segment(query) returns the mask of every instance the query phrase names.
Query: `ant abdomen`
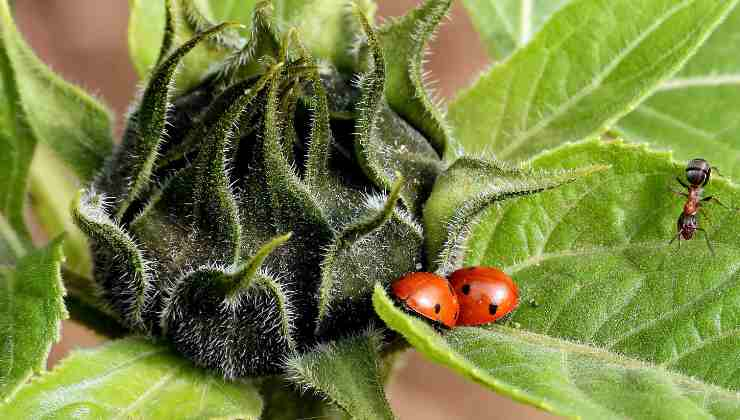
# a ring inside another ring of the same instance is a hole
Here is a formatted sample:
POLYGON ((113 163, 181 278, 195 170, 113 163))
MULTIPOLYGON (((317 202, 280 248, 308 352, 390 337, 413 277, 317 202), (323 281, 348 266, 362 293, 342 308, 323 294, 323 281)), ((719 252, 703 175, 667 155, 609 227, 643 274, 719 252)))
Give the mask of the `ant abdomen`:
POLYGON ((699 228, 697 219, 695 215, 691 215, 682 213, 679 217, 677 223, 679 240, 691 240, 693 237, 695 232, 699 228))
POLYGON ((689 161, 686 168, 686 175, 687 179, 692 186, 705 186, 709 181, 711 173, 711 167, 707 161, 703 159, 697 158, 689 161))

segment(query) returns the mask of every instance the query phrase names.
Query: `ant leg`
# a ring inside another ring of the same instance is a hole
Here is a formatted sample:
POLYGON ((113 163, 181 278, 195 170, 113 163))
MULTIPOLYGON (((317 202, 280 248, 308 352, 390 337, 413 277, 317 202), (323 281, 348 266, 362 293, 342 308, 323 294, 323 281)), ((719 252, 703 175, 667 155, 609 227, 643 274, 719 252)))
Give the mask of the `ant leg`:
POLYGON ((712 219, 711 220, 710 213, 703 207, 699 207, 698 211, 701 213, 704 218, 711 223, 712 219))
POLYGON ((717 255, 716 254, 709 238, 709 236, 706 230, 702 228, 697 228, 697 230, 703 232, 704 234, 707 245, 713 257, 717 255))
POLYGON ((676 177, 676 181, 685 188, 688 189, 689 187, 689 185, 688 185, 682 181, 679 177, 676 177))
POLYGON ((666 186, 667 191, 673 194, 687 198, 688 198, 688 194, 687 193, 682 191, 678 191, 672 188, 672 184, 671 183, 667 183, 666 186))
POLYGON ((668 244, 669 246, 673 244, 672 243, 678 239, 678 248, 680 251, 681 236, 681 232, 678 232, 669 242, 668 244))
POLYGON ((703 198, 699 201, 704 202, 710 202, 715 203, 723 207, 728 210, 740 211, 740 209, 736 208, 732 208, 723 203, 718 199, 717 198, 712 196, 708 196, 708 197, 703 198))

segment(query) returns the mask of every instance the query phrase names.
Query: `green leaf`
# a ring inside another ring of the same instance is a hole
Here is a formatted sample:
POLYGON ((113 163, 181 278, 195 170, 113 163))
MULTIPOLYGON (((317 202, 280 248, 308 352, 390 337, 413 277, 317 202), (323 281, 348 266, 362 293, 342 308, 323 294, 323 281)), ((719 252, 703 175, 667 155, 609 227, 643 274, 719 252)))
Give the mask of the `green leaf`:
POLYGON ((679 418, 702 419, 734 419, 740 412, 740 402, 735 391, 717 387, 669 370, 597 348, 498 325, 485 328, 459 327, 444 335, 436 331, 425 322, 407 314, 396 306, 379 285, 374 293, 374 307, 389 327, 399 332, 420 352, 430 359, 452 369, 471 380, 516 400, 562 416, 595 419, 668 419, 679 418))
POLYGON ((678 157, 688 160, 697 157, 705 158, 714 166, 718 166, 723 175, 740 180, 740 71, 740 55, 726 53, 740 37, 740 9, 736 8, 718 28, 696 54, 673 79, 664 82, 650 98, 616 124, 615 130, 631 141, 643 141, 673 150, 678 157))
POLYGON ((0 265, 8 265, 13 264, 16 260, 18 258, 25 254, 25 244, 21 241, 16 232, 4 216, 0 212, 0 265))
POLYGON ((0 105, 0 167, 0 199, 0 212, 8 226, 3 229, 18 240, 25 242, 30 242, 30 236, 24 220, 24 208, 26 200, 27 181, 36 141, 25 119, 17 117, 24 112, 20 109, 20 100, 16 80, 6 51, 4 47, 0 51, 0 72, 2 79, 0 86, 0 94, 2 98, 0 105))
MULTIPOLYGON (((678 408, 683 398, 695 398, 694 391, 708 394, 708 399, 699 399, 691 410, 704 409, 723 418, 736 418, 740 407, 732 407, 731 414, 717 412, 729 395, 736 405, 735 391, 740 390, 740 377, 735 372, 740 350, 740 280, 738 273, 739 250, 734 246, 740 236, 739 213, 708 202, 699 214, 700 227, 706 229, 717 255, 712 255, 700 231, 695 240, 669 246, 669 239, 676 237, 676 220, 681 213, 684 199, 671 194, 669 188, 684 171, 684 164, 671 161, 668 154, 648 151, 645 147, 615 142, 591 141, 562 147, 538 157, 531 164, 537 170, 551 171, 590 165, 610 165, 610 169, 543 193, 507 201, 486 211, 463 247, 464 265, 500 266, 517 282, 521 296, 520 305, 508 321, 532 335, 494 328, 496 342, 508 342, 499 336, 510 335, 511 349, 523 348, 515 369, 511 360, 502 355, 500 364, 494 359, 475 369, 486 369, 498 383, 485 379, 494 389, 565 415, 579 414, 588 418, 605 418, 605 411, 593 411, 585 405, 597 404, 599 410, 609 409, 628 417, 649 417, 652 411, 673 410, 675 405, 645 402, 643 414, 630 404, 654 393, 675 399, 678 408), (542 387, 554 369, 559 377, 553 386, 542 387), (558 364, 546 369, 546 354, 555 354, 558 364), (583 405, 579 408, 568 408, 566 400, 583 405), (577 388, 560 386, 571 379, 577 388), (596 353, 595 357, 581 358, 586 353, 596 353)), ((739 188, 718 178, 711 181, 705 192, 735 207, 740 201, 739 188)), ((487 338, 481 343, 464 345, 471 354, 491 344, 487 338)), ((447 336, 451 345, 457 345, 454 335, 447 336)))
MULTIPOLYGON (((376 292, 376 310, 391 327, 403 333, 418 350, 499 392, 561 415, 589 418, 703 418, 707 417, 736 418, 740 413, 739 399, 740 377, 735 372, 740 351, 740 280, 738 273, 739 250, 734 246, 740 236, 739 213, 708 202, 699 214, 699 226, 707 230, 717 255, 712 255, 700 231, 695 240, 669 246, 684 199, 671 194, 669 188, 684 171, 684 164, 671 161, 668 153, 651 152, 642 146, 613 142, 590 141, 561 147, 538 157, 530 163, 535 170, 553 171, 593 165, 609 165, 609 169, 542 193, 510 200, 488 209, 461 248, 465 266, 478 265, 502 267, 517 282, 521 298, 519 307, 506 323, 516 329, 494 326, 483 329, 459 328, 442 338, 420 322, 402 315, 376 292)), ((718 178, 711 181, 705 192, 733 206, 740 202, 739 188, 718 178)))
POLYGON ((59 340, 61 320, 68 317, 62 300, 65 293, 60 274, 61 264, 64 258, 62 251, 62 238, 52 241, 46 248, 34 251, 19 259, 15 267, 0 264, 0 354, 0 402, 11 397, 24 382, 34 373, 41 372, 45 367, 47 357, 53 343, 59 340))
POLYGON ((519 48, 527 44, 539 30, 551 14, 568 2, 568 0, 464 0, 463 3, 491 58, 495 60, 502 60, 519 48))
POLYGON ((112 149, 112 115, 105 107, 82 90, 64 81, 47 68, 33 53, 22 38, 14 25, 7 0, 1 0, 0 5, 0 70, 4 82, 2 92, 8 103, 2 105, 3 130, 2 137, 9 137, 14 139, 10 150, 18 154, 20 159, 13 165, 16 169, 13 186, 17 201, 21 199, 23 190, 18 183, 23 181, 18 176, 28 171, 28 160, 35 141, 45 142, 83 181, 90 181, 102 166, 112 149))
POLYGON ((45 144, 38 144, 36 149, 31 168, 31 175, 29 187, 30 200, 36 220, 43 229, 46 235, 53 237, 64 234, 65 238, 64 243, 65 269, 73 271, 82 276, 90 277, 92 270, 92 262, 88 240, 79 229, 75 226, 68 206, 75 198, 79 190, 79 181, 72 174, 45 144))
POLYGON ((624 115, 658 87, 659 83, 677 71, 733 9, 738 1, 710 0, 657 0, 642 4, 637 8, 630 0, 575 0, 556 12, 529 44, 482 76, 470 89, 464 92, 450 104, 449 113, 457 137, 468 152, 493 151, 500 159, 521 159, 563 142, 582 139, 598 132, 624 115))
MULTIPOLYGON (((630 146, 619 143, 586 142, 578 145, 565 147, 537 158, 533 163, 535 167, 553 169, 593 163, 610 163, 610 170, 526 200, 519 200, 489 211, 471 235, 465 260, 466 265, 491 265, 501 267, 519 283, 523 300, 533 299, 539 305, 523 305, 511 319, 526 329, 560 338, 594 345, 606 350, 647 361, 732 390, 740 390, 740 378, 721 366, 733 366, 740 354, 740 348, 735 344, 740 338, 740 312, 736 311, 740 289, 737 271, 740 252, 734 245, 740 235, 737 212, 707 201, 698 215, 700 227, 704 228, 717 254, 711 255, 701 231, 693 241, 685 241, 679 249, 669 246, 667 242, 676 236, 676 220, 681 213, 684 199, 671 194, 669 187, 676 185, 675 178, 684 174, 685 164, 670 161, 667 154, 647 151, 643 146, 630 146)), ((736 207, 740 201, 738 188, 720 179, 713 179, 704 192, 736 207)))
POLYGON ((349 413, 352 419, 395 419, 385 396, 380 376, 380 362, 379 349, 383 339, 378 332, 370 331, 362 335, 338 340, 329 344, 319 346, 311 351, 293 357, 287 361, 287 370, 293 381, 307 388, 316 390, 324 394, 349 413))
POLYGON ((443 274, 449 273, 460 263, 461 253, 472 227, 485 210, 516 197, 533 194, 557 187, 604 169, 604 166, 593 166, 571 171, 537 171, 519 168, 509 167, 501 162, 464 157, 459 159, 437 178, 431 195, 424 208, 424 216, 426 248, 429 267, 443 274))
POLYGON ((64 419, 83 416, 87 418, 136 418, 159 419, 184 418, 190 419, 225 418, 258 419, 262 410, 262 402, 256 388, 249 383, 229 383, 193 366, 190 362, 172 353, 167 347, 136 338, 130 338, 111 342, 97 349, 75 351, 50 373, 34 381, 22 389, 11 403, 0 407, 0 418, 31 418, 64 419))

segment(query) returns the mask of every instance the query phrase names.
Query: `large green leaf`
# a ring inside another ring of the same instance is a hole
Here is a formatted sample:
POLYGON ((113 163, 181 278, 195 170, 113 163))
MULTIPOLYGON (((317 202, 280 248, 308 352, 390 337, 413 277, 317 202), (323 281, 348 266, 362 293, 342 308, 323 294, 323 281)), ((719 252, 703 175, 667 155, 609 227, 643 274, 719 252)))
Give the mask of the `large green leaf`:
POLYGON ((575 418, 602 419, 735 419, 740 412, 740 401, 736 392, 707 384, 658 366, 654 366, 597 348, 498 325, 486 328, 460 327, 442 336, 426 323, 405 313, 397 307, 381 288, 377 288, 374 297, 375 308, 388 326, 399 332, 419 351, 427 357, 454 370, 480 384, 516 400, 556 414, 575 418))
MULTIPOLYGON (((667 190, 683 172, 683 163, 671 162, 669 154, 649 151, 643 146, 612 142, 589 141, 556 149, 533 160, 532 167, 549 171, 593 165, 610 165, 610 169, 536 195, 509 200, 486 211, 466 242, 464 265, 501 266, 519 285, 522 302, 507 324, 520 328, 460 329, 444 337, 446 347, 431 348, 442 340, 381 305, 379 310, 384 320, 406 335, 420 350, 501 392, 560 414, 599 418, 639 418, 706 417, 737 418, 740 414, 740 376, 737 372, 737 361, 740 356, 740 250, 735 245, 740 237, 740 213, 706 202, 706 214, 700 213, 700 225, 710 236, 716 255, 712 255, 700 231, 697 239, 669 246, 668 241, 676 235, 676 222, 684 200, 667 190)), ((706 192, 733 206, 740 203, 739 188, 720 179, 712 179, 706 192)))
POLYGON ((733 52, 740 37, 740 9, 736 8, 701 48, 698 52, 674 78, 663 83, 655 94, 617 124, 615 128, 630 140, 648 141, 656 145, 672 149, 681 158, 688 159, 702 157, 719 166, 724 175, 740 179, 740 55, 733 52))
POLYGON ((50 373, 35 380, 21 390, 9 404, 0 407, 0 417, 9 419, 24 418, 63 419, 82 417, 91 418, 201 419, 208 418, 258 419, 262 410, 262 401, 255 387, 248 383, 229 383, 194 366, 188 361, 174 354, 165 346, 153 344, 143 339, 130 338, 109 343, 98 349, 76 351, 50 373))
POLYGON ((52 344, 58 340, 60 335, 60 323, 67 315, 63 302, 64 288, 61 281, 60 272, 63 256, 61 239, 57 239, 46 248, 32 252, 19 259, 16 266, 0 265, 0 402, 9 398, 33 373, 42 371, 45 367, 47 357, 52 344))
POLYGON ((639 8, 630 0, 575 0, 556 12, 531 42, 485 74, 471 87, 450 104, 449 115, 459 139, 468 152, 489 151, 504 159, 524 158, 551 146, 588 137, 614 122, 647 96, 665 79, 678 70, 736 5, 738 1, 710 0, 658 0, 640 3, 639 8))
POLYGON ((365 334, 338 340, 331 344, 321 345, 312 351, 291 358, 287 363, 288 373, 295 382, 309 389, 314 389, 325 395, 349 413, 352 419, 394 419, 393 414, 386 399, 380 377, 380 363, 379 348, 383 339, 376 331, 370 331, 365 334))
POLYGON ((477 31, 481 37, 490 57, 495 60, 504 59, 514 51, 529 42, 550 15, 564 5, 569 0, 464 0, 463 2, 477 31))
MULTIPOLYGON (((23 163, 16 163, 18 175, 28 170, 28 154, 35 140, 46 143, 84 181, 91 180, 112 150, 111 114, 103 105, 82 90, 64 81, 47 68, 33 53, 19 34, 13 22, 7 0, 1 0, 0 5, 0 70, 4 82, 3 93, 5 101, 0 112, 3 116, 2 137, 11 137, 16 144, 10 150, 21 155, 23 163)), ((16 200, 20 200, 22 189, 18 189, 17 184, 21 180, 14 180, 16 200)))

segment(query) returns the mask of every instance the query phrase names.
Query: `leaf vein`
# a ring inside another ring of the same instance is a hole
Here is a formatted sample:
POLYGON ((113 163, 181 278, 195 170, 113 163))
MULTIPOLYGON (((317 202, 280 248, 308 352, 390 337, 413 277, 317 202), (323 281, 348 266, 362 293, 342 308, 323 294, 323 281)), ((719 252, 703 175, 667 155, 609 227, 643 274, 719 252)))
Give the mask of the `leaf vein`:
POLYGON ((566 113, 582 99, 592 93, 599 88, 601 84, 618 66, 623 60, 639 46, 642 42, 659 28, 673 15, 686 8, 695 1, 691 0, 686 0, 669 9, 662 15, 656 18, 654 22, 641 32, 622 49, 613 59, 609 61, 599 73, 595 74, 590 83, 586 85, 568 99, 547 116, 539 121, 536 125, 513 138, 509 145, 502 150, 499 154, 500 157, 505 157, 513 153, 516 149, 530 138, 537 134, 555 120, 566 113))
POLYGON ((731 282, 735 280, 736 275, 740 269, 740 263, 737 263, 728 274, 727 279, 718 283, 711 287, 704 290, 704 292, 697 295, 683 304, 675 307, 669 311, 665 312, 654 318, 639 324, 634 328, 606 343, 605 346, 610 349, 621 342, 639 333, 663 320, 669 319, 675 314, 684 312, 705 298, 714 294, 718 291, 722 289, 731 282))

